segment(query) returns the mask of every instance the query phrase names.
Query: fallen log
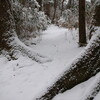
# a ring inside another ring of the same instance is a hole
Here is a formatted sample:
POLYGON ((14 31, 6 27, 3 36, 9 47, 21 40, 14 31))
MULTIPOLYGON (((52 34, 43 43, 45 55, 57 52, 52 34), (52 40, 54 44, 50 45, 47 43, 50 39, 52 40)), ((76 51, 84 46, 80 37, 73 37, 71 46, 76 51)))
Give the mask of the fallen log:
POLYGON ((41 97, 35 99, 38 100, 53 100, 51 99, 59 93, 62 93, 66 91, 67 90, 72 88, 80 83, 81 83, 87 80, 98 73, 100 70, 100 33, 99 33, 94 36, 92 38, 90 42, 82 53, 70 64, 69 69, 64 72, 63 73, 52 86, 50 86, 47 90, 41 97))

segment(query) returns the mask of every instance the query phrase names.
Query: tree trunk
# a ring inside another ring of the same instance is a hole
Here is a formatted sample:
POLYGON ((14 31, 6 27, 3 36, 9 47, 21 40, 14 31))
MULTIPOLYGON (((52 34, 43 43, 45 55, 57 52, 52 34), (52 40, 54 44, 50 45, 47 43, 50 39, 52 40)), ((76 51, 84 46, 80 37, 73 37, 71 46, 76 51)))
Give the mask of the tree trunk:
POLYGON ((87 80, 98 73, 100 70, 100 33, 98 34, 96 34, 96 37, 95 35, 85 49, 76 60, 72 62, 72 64, 68 67, 69 69, 64 72, 52 86, 47 89, 49 90, 45 92, 44 95, 43 95, 39 98, 35 99, 38 100, 50 100, 56 95, 59 93, 62 93, 66 91, 67 90, 72 88, 80 83, 81 83, 87 80))
POLYGON ((62 14, 64 6, 64 1, 66 0, 62 0, 62 4, 61 11, 61 17, 62 15, 62 14))
POLYGON ((94 4, 96 0, 91 0, 91 4, 93 5, 94 4))
POLYGON ((86 45, 86 32, 85 19, 85 0, 79 0, 79 46, 83 46, 86 45))
POLYGON ((15 30, 15 25, 14 20, 12 15, 11 2, 8 0, 0 0, 0 48, 10 50, 11 48, 11 43, 14 37, 16 37, 15 30), (13 37, 12 39, 10 38, 13 37))
MULTIPOLYGON (((100 3, 97 3, 96 7, 95 8, 95 13, 94 17, 95 23, 94 21, 95 26, 100 26, 100 3)), ((99 2, 100 2, 100 1, 99 0, 99 2)))
POLYGON ((67 5, 67 9, 69 9, 73 7, 74 5, 74 0, 69 0, 67 5))
POLYGON ((50 3, 48 2, 49 3, 45 3, 44 6, 44 11, 46 15, 50 18, 51 17, 50 10, 50 3))
POLYGON ((56 0, 54 0, 54 12, 52 20, 52 22, 53 24, 56 16, 56 13, 58 1, 56 0))
POLYGON ((48 61, 49 61, 51 60, 47 58, 37 53, 36 53, 31 49, 21 42, 18 38, 16 32, 15 21, 14 21, 12 8, 11 1, 9 0, 0 0, 0 49, 3 50, 7 51, 9 54, 11 58, 16 59, 18 58, 15 56, 19 54, 26 55, 30 58, 40 63, 48 61))

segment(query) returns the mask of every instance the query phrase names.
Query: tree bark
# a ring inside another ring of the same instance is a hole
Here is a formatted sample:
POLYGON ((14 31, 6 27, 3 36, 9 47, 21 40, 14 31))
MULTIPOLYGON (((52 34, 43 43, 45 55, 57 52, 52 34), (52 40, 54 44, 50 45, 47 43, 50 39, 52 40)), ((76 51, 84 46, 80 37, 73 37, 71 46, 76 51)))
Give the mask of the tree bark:
POLYGON ((62 14, 64 6, 64 1, 66 0, 62 0, 62 4, 61 11, 61 17, 62 15, 62 14))
POLYGON ((46 15, 50 18, 51 17, 50 10, 50 3, 48 2, 49 3, 44 3, 44 11, 46 15))
POLYGON ((94 21, 95 26, 100 26, 100 4, 98 2, 95 8, 95 13, 94 17, 95 23, 94 21))
POLYGON ((50 59, 46 58, 46 57, 34 52, 31 48, 28 47, 18 39, 16 32, 15 22, 14 20, 13 13, 12 8, 13 10, 11 3, 11 1, 9 0, 0 0, 0 49, 3 50, 7 51, 9 54, 12 60, 13 57, 13 59, 17 59, 18 58, 14 55, 16 54, 16 55, 20 54, 19 55, 21 54, 25 56, 25 55, 32 59, 33 60, 34 60, 40 63, 44 62, 51 61, 50 59))
POLYGON ((79 0, 79 46, 83 46, 86 45, 87 41, 86 43, 86 32, 85 19, 85 0, 79 0))
POLYGON ((98 73, 100 70, 100 33, 96 34, 96 36, 94 36, 83 52, 79 55, 81 56, 78 56, 76 60, 72 62, 72 64, 68 67, 69 69, 64 72, 63 72, 62 76, 60 76, 57 80, 52 86, 47 89, 49 90, 45 92, 44 95, 43 95, 39 98, 35 99, 38 100, 52 100, 53 97, 59 93, 62 93, 66 91, 67 90, 72 88, 80 83, 81 83, 87 80, 98 73))
POLYGON ((52 22, 53 24, 56 16, 56 13, 58 1, 56 0, 54 0, 54 12, 52 20, 52 22))
POLYGON ((74 5, 74 0, 69 0, 67 5, 67 9, 69 9, 73 7, 74 5))
POLYGON ((12 49, 11 48, 11 43, 10 45, 11 40, 14 40, 9 37, 13 37, 11 36, 15 37, 16 36, 15 31, 15 25, 14 20, 12 14, 13 16, 11 6, 11 2, 8 0, 0 0, 0 48, 4 49, 4 48, 8 50, 12 49))

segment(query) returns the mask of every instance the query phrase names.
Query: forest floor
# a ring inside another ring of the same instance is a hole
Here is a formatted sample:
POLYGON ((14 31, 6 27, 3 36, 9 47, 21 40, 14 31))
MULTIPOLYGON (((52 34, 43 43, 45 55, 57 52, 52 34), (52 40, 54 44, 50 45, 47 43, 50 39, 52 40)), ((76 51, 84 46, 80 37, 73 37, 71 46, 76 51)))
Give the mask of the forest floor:
MULTIPOLYGON (((6 58, 1 55, 0 58, 0 100, 34 100, 35 97, 37 97, 43 93, 50 85, 54 83, 54 81, 69 67, 67 67, 79 54, 84 48, 79 48, 77 44, 78 36, 77 30, 69 30, 64 28, 60 28, 56 26, 52 25, 48 27, 49 28, 40 34, 42 34, 36 41, 32 40, 30 41, 33 42, 39 42, 35 45, 30 45, 31 49, 32 47, 34 51, 46 56, 52 59, 52 62, 42 63, 41 64, 34 61, 33 61, 27 57, 19 56, 21 57, 17 60, 8 61, 6 58)), ((52 100, 82 100, 79 98, 82 98, 88 90, 88 88, 91 83, 94 79, 95 77, 88 80, 88 81, 78 85, 70 90, 66 91, 65 93, 59 94, 52 100)), ((100 100, 100 92, 95 99, 96 100, 100 100)))

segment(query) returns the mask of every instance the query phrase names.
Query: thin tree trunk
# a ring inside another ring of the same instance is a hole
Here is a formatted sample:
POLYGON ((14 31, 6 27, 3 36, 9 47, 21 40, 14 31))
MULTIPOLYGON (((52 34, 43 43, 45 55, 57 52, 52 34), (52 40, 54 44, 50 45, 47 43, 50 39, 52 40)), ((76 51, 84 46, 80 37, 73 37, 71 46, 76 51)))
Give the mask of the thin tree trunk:
POLYGON ((95 26, 100 26, 100 2, 99 4, 100 0, 98 3, 97 1, 97 4, 95 8, 95 13, 94 17, 95 23, 94 21, 95 26))
POLYGON ((52 20, 52 22, 53 24, 56 16, 57 4, 58 4, 57 0, 54 0, 54 12, 52 20))
POLYGON ((94 4, 96 0, 91 0, 91 4, 93 5, 94 4))
POLYGON ((86 45, 87 41, 86 43, 86 32, 85 19, 85 0, 79 0, 79 46, 83 46, 86 45))
POLYGON ((68 9, 72 8, 74 4, 74 0, 68 0, 67 9, 68 9))
POLYGON ((52 86, 47 89, 49 90, 45 92, 44 95, 43 95, 39 98, 35 99, 38 100, 50 100, 59 93, 62 93, 66 91, 67 90, 72 88, 80 83, 81 83, 87 80, 98 73, 100 70, 100 33, 98 34, 92 38, 91 42, 88 45, 85 49, 76 60, 72 62, 72 64, 68 67, 69 69, 64 72, 63 71, 62 77, 61 75, 59 79, 58 77, 58 79, 52 86))
POLYGON ((61 13, 61 17, 62 15, 64 5, 64 1, 66 0, 63 0, 62 3, 61 13))

